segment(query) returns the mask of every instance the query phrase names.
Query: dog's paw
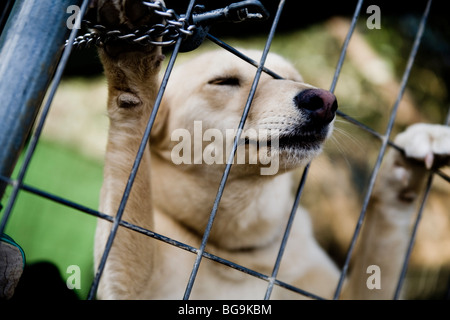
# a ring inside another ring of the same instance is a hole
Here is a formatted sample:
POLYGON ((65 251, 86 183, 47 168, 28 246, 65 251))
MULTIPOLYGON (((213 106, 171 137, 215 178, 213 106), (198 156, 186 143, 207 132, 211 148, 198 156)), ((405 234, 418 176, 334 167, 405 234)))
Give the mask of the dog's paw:
POLYGON ((436 168, 449 164, 450 158, 450 127, 441 125, 424 124, 420 123, 411 126, 397 136, 394 143, 404 150, 406 158, 423 163, 427 169, 436 168))
POLYGON ((436 169, 446 165, 450 164, 450 127, 441 125, 421 124, 416 124, 409 127, 404 131, 396 136, 394 143, 404 151, 403 153, 392 150, 390 154, 390 163, 391 167, 388 174, 386 189, 397 192, 397 199, 407 202, 412 202, 416 197, 425 180, 427 169, 436 169))

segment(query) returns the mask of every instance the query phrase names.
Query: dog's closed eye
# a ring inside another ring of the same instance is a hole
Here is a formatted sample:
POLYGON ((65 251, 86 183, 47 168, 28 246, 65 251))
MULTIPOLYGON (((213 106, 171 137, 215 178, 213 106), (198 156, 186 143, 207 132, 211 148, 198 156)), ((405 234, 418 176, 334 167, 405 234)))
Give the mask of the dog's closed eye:
POLYGON ((240 85, 240 81, 239 78, 231 76, 227 77, 218 77, 213 79, 208 82, 208 84, 215 85, 234 86, 238 86, 240 85))

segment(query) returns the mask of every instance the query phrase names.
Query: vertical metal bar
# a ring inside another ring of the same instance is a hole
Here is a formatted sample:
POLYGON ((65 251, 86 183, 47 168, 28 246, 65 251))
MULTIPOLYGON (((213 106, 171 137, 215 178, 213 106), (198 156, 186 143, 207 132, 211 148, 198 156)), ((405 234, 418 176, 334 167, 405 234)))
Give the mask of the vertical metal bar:
MULTIPOLYGON (((179 37, 176 43, 167 67, 158 92, 152 112, 149 119, 138 151, 131 171, 116 215, 114 218, 113 224, 98 267, 88 295, 88 300, 94 299, 98 288, 99 282, 104 270, 108 256, 119 227, 131 190, 147 144, 151 133, 152 128, 164 94, 166 87, 183 39, 179 37)), ((191 0, 188 8, 186 14, 188 20, 195 4, 195 0, 191 0)))
POLYGON ((2 6, 3 10, 0 13, 0 33, 2 32, 3 28, 11 9, 14 3, 14 0, 5 0, 5 1, 2 6))
POLYGON ((172 70, 181 44, 181 38, 179 38, 175 46, 174 50, 170 59, 158 93, 157 99, 154 106, 144 133, 137 155, 134 162, 117 212, 114 218, 113 224, 104 250, 87 298, 89 300, 94 299, 98 288, 99 282, 104 270, 109 253, 116 235, 132 188, 151 132, 160 104, 172 70))
MULTIPOLYGON (((411 233, 410 240, 404 260, 402 268, 400 275, 394 295, 394 300, 399 299, 401 290, 405 279, 406 278, 406 274, 412 251, 415 241, 419 223, 422 217, 424 208, 430 192, 432 185, 434 174, 434 172, 430 172, 425 189, 422 201, 418 211, 416 219, 411 233)), ((450 109, 449 107, 447 114, 444 124, 449 127, 450 124, 450 109)))
POLYGON ((345 59, 347 50, 349 43, 354 31, 358 19, 360 15, 360 11, 364 0, 359 0, 356 7, 352 20, 349 31, 348 32, 342 48, 341 51, 340 57, 336 68, 330 89, 331 90, 329 91, 334 93, 340 73, 345 59))
MULTIPOLYGON (((305 167, 295 198, 295 199, 284 234, 277 257, 271 276, 269 279, 269 284, 266 291, 265 298, 267 300, 269 299, 276 279, 281 261, 290 232, 291 227, 294 220, 297 209, 306 179, 309 171, 310 163, 305 167)), ((344 42, 335 72, 332 83, 330 87, 330 92, 334 92, 345 58, 348 46, 360 14, 361 7, 364 0, 359 0, 356 7, 352 20, 351 25, 344 42)))
MULTIPOLYGON (((0 83, 0 118, 3 122, 0 131, 0 175, 6 177, 10 176, 27 138, 45 95, 48 86, 57 66, 54 61, 58 61, 63 48, 68 30, 66 23, 66 8, 75 2, 68 0, 64 0, 54 3, 41 1, 37 2, 18 0, 14 6, 0 41, 0 75, 3 79, 0 83)), ((70 48, 67 48, 56 71, 56 78, 47 102, 43 115, 31 142, 17 181, 14 184, 11 196, 0 224, 0 235, 4 230, 8 219, 38 140, 41 131, 52 99, 62 74, 70 53, 70 48)), ((6 183, 0 181, 0 197, 4 195, 6 183)), ((71 38, 75 38, 78 29, 72 29, 71 38)), ((88 0, 84 0, 84 11, 87 7, 88 0)), ((78 18, 81 19, 82 11, 78 18)))
POLYGON ((410 239, 405 256, 402 268, 395 292, 393 298, 395 300, 399 299, 401 289, 403 285, 407 270, 409 260, 412 252, 413 246, 415 241, 419 223, 422 217, 424 208, 430 192, 433 180, 433 173, 430 173, 427 180, 427 183, 424 195, 418 212, 417 217, 412 230, 410 239))
POLYGON ((198 271, 203 255, 212 227, 218 208, 231 168, 243 128, 245 124, 252 102, 264 65, 266 59, 280 18, 281 13, 285 3, 285 0, 280 0, 277 12, 270 31, 254 79, 238 128, 231 153, 230 154, 219 187, 208 222, 202 240, 201 245, 198 251, 197 255, 184 295, 184 300, 189 299, 198 271))
POLYGON ((297 190, 295 199, 287 224, 283 237, 278 254, 276 260, 271 276, 269 279, 269 284, 267 288, 264 300, 268 300, 273 290, 274 283, 278 272, 281 261, 290 233, 290 229, 291 229, 300 200, 300 197, 302 193, 308 172, 309 172, 310 164, 308 164, 305 168, 299 185, 297 190))
POLYGON ((338 299, 347 273, 350 261, 357 239, 359 235, 369 202, 382 160, 388 144, 388 140, 392 130, 399 105, 404 93, 413 64, 423 35, 432 0, 429 0, 428 2, 418 29, 414 43, 412 47, 402 79, 400 89, 395 103, 391 112, 389 121, 383 140, 374 168, 371 175, 367 192, 364 199, 363 204, 347 254, 337 287, 335 292, 334 299, 338 299))

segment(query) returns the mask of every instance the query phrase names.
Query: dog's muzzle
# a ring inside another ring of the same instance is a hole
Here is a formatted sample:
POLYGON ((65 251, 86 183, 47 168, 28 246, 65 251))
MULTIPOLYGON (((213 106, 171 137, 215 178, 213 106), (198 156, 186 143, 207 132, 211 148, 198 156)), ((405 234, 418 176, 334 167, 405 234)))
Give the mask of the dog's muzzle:
POLYGON ((310 150, 319 148, 327 137, 330 129, 330 124, 335 117, 338 106, 336 97, 331 92, 321 89, 305 89, 294 97, 294 101, 295 105, 302 114, 303 121, 299 122, 296 126, 290 128, 289 132, 280 135, 279 142, 279 148, 292 150, 292 148, 297 149, 310 150))

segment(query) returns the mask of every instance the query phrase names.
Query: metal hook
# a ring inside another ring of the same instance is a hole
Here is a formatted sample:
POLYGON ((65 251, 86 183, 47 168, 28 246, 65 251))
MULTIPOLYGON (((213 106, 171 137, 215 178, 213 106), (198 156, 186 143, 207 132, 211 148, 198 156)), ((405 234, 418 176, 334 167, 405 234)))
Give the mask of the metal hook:
POLYGON ((231 4, 225 8, 221 8, 206 12, 194 13, 192 17, 193 24, 198 25, 211 25, 212 23, 223 22, 232 22, 236 23, 248 20, 264 20, 268 18, 269 14, 260 1, 254 0, 247 0, 231 4))

